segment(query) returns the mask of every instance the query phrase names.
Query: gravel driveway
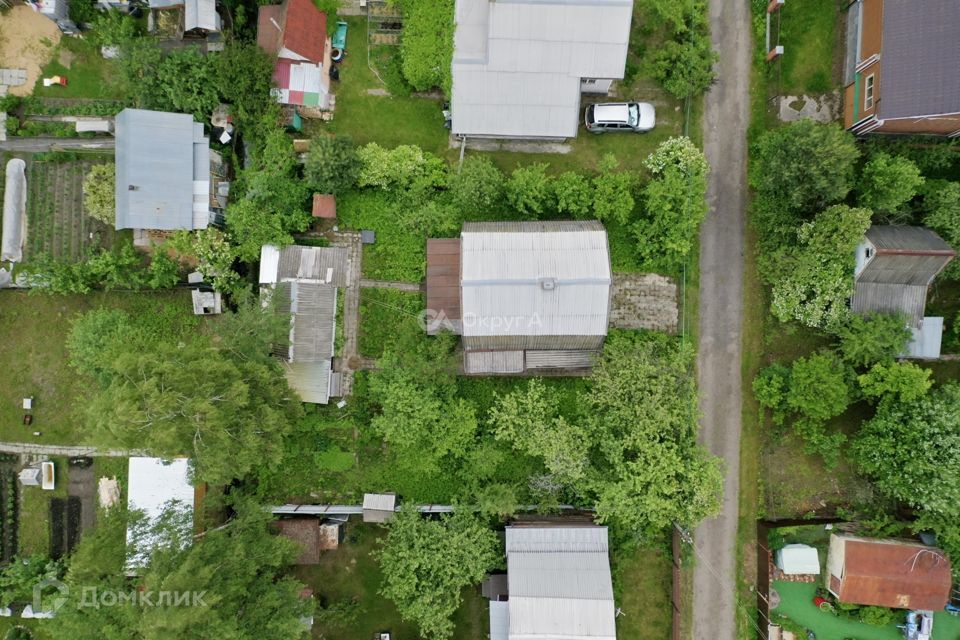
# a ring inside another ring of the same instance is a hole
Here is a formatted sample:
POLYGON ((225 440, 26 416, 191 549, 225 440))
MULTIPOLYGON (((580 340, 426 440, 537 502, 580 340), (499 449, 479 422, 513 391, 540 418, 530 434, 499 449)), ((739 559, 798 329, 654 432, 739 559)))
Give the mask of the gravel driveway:
POLYGON ((702 413, 701 440, 711 451, 726 461, 722 514, 703 523, 695 532, 696 564, 694 573, 693 632, 694 639, 729 640, 736 639, 736 548, 738 521, 739 457, 741 421, 741 333, 743 278, 744 229, 746 201, 746 134, 749 118, 749 79, 751 60, 751 29, 750 10, 748 0, 710 0, 710 12, 713 46, 719 52, 718 79, 705 98, 704 149, 712 168, 707 194, 710 212, 701 230, 701 262, 698 378, 702 413))

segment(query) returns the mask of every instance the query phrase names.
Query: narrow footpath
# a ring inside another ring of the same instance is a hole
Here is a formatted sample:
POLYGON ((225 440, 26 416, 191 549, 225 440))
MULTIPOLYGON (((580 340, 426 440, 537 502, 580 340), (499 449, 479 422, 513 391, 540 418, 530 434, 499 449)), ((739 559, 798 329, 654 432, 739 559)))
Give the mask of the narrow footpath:
POLYGON ((709 0, 713 47, 719 52, 718 80, 705 97, 704 148, 711 170, 707 197, 710 211, 701 231, 698 377, 701 412, 701 440, 711 452, 725 460, 724 496, 720 515, 701 524, 694 536, 696 563, 694 572, 693 635, 694 640, 735 640, 737 633, 737 547, 741 403, 741 335, 746 195, 747 130, 749 121, 749 82, 751 59, 751 24, 748 0, 709 0))

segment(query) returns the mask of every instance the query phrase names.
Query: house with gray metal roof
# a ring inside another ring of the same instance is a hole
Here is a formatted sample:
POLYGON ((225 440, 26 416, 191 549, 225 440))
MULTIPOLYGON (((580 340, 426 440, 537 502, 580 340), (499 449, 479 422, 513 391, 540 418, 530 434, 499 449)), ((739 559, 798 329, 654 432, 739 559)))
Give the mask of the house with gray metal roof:
POLYGON ((345 247, 319 247, 289 246, 281 248, 265 244, 261 251, 260 274, 261 295, 274 300, 276 311, 290 316, 290 343, 274 351, 283 363, 288 382, 304 403, 328 404, 331 395, 338 395, 339 375, 332 370, 334 351, 338 287, 345 287, 347 283, 348 251, 345 247))
POLYGON ((428 334, 448 330, 463 336, 464 370, 466 374, 537 374, 551 371, 588 370, 602 349, 609 325, 612 275, 606 231, 598 221, 545 221, 537 222, 465 222, 460 238, 428 240, 427 283, 428 334))
POLYGON ((855 133, 903 133, 960 136, 960 38, 960 3, 955 0, 854 0, 845 11, 847 26, 845 70, 844 124, 855 133))
POLYGON ((506 527, 507 594, 490 602, 490 640, 524 640, 547 639, 581 640, 616 640, 615 608, 609 559, 607 527, 587 525, 580 526, 521 525, 506 527))
POLYGON ((852 312, 863 315, 872 313, 903 314, 914 336, 906 354, 915 357, 934 358, 939 357, 943 318, 924 317, 928 289, 935 279, 956 256, 956 251, 929 228, 909 226, 872 226, 856 249, 855 283, 851 306, 852 312))
POLYGON ((153 230, 193 230, 206 228, 210 220, 211 149, 202 123, 195 122, 192 115, 127 108, 115 118, 116 187, 116 229, 153 230))
POLYGON ((576 137, 580 118, 581 92, 607 93, 613 80, 624 77, 634 0, 457 0, 455 10, 456 21, 452 67, 452 133, 467 137, 561 139, 576 137))

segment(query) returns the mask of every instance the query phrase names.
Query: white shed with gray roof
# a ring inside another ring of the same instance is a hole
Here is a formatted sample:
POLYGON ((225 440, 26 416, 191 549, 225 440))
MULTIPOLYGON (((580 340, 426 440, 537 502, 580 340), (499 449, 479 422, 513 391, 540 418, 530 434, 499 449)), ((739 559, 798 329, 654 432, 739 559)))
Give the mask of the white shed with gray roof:
POLYGON ((116 229, 191 230, 207 228, 210 216, 210 158, 209 139, 205 137, 203 124, 194 122, 193 116, 187 114, 131 109, 125 109, 115 118, 116 154, 116 229))
POLYGON ((506 529, 506 547, 509 595, 505 612, 501 603, 491 603, 491 639, 506 640, 563 639, 616 640, 615 609, 609 560, 607 527, 593 526, 513 526, 506 529), (506 636, 501 635, 504 628, 509 629, 506 636))
POLYGON ((633 7, 631 0, 457 0, 452 75, 452 130, 454 134, 473 137, 562 139, 576 136, 579 120, 581 84, 585 81, 623 78, 628 47, 633 7))

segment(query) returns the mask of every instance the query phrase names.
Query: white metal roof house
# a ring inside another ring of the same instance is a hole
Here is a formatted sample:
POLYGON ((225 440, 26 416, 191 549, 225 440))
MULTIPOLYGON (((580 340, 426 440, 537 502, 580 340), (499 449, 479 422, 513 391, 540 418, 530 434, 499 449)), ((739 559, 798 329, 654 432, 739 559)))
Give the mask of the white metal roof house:
POLYGON ((195 122, 192 115, 127 108, 115 117, 116 149, 116 229, 155 230, 193 230, 206 228, 210 220, 211 153, 203 124, 195 122))
POLYGON ((512 374, 535 373, 551 369, 587 369, 601 350, 608 331, 612 276, 606 231, 598 221, 551 221, 547 222, 491 222, 465 223, 459 239, 428 240, 427 307, 434 315, 428 328, 430 334, 446 328, 462 335, 466 374, 512 374))
POLYGON ((271 245, 264 245, 261 252, 260 271, 260 284, 262 293, 272 292, 276 297, 277 311, 291 315, 290 344, 278 353, 284 364, 288 382, 303 402, 327 404, 336 387, 332 364, 335 336, 337 297, 337 289, 347 286, 348 252, 345 247, 320 247, 288 246, 281 249, 271 245))
POLYGON ((506 601, 490 601, 490 640, 526 640, 549 639, 578 640, 616 640, 615 609, 609 560, 607 527, 587 526, 512 526, 506 528, 506 545, 508 596, 506 601))
MULTIPOLYGON (((195 490, 190 480, 189 458, 177 458, 166 462, 160 458, 142 457, 131 457, 128 462, 127 501, 129 510, 139 510, 145 513, 148 525, 156 523, 168 507, 190 510, 191 515, 195 505, 195 490)), ((144 564, 152 542, 149 536, 147 540, 138 539, 138 553, 127 560, 128 567, 135 568, 144 564)), ((133 528, 128 528, 126 542, 130 543, 135 535, 133 528)))
POLYGON ((580 118, 580 98, 583 91, 607 93, 613 79, 623 79, 628 46, 634 0, 456 0, 456 22, 452 68, 452 131, 455 135, 471 137, 562 139, 576 136, 580 118))

